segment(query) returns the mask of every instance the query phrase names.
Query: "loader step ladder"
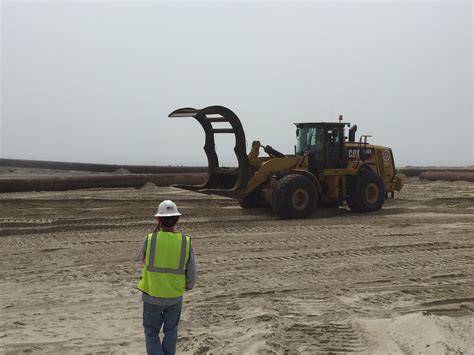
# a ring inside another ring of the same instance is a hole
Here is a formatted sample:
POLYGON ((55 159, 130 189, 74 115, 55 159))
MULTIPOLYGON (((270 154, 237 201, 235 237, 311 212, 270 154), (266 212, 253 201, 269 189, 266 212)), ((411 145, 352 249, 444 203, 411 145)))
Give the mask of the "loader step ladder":
POLYGON ((183 108, 173 111, 169 116, 170 118, 187 117, 193 117, 200 123, 205 132, 205 143, 204 148, 208 162, 208 174, 205 183, 201 185, 173 185, 177 187, 202 193, 222 195, 229 197, 238 198, 246 186, 250 178, 250 167, 246 151, 245 140, 245 134, 239 118, 228 108, 221 106, 211 106, 201 109, 183 108), (235 168, 219 167, 219 162, 215 148, 215 143, 214 134, 235 134, 235 145, 234 150, 239 166, 235 168), (226 122, 230 124, 231 128, 213 128, 212 122, 226 122))

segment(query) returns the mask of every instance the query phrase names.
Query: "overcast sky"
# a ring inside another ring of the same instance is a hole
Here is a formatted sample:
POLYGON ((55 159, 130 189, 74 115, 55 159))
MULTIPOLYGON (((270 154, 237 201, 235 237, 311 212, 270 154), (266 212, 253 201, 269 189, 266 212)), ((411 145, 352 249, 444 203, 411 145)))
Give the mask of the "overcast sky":
MULTIPOLYGON (((392 147, 397 165, 472 165, 474 153, 473 100, 473 10, 471 1, 343 2, 171 2, 53 1, 49 2, 3 1, 1 5, 1 78, 0 157, 10 158, 109 163, 164 165, 205 165, 204 132, 194 119, 170 119, 166 116, 176 108, 189 107, 202 108, 211 105, 226 105, 240 117, 245 130, 249 149, 252 140, 258 139, 285 153, 294 153, 295 122, 334 121, 343 113, 345 121, 358 124, 358 134, 372 134, 371 142, 392 147)), ((234 165, 233 138, 219 136, 217 149, 223 165, 234 165)))

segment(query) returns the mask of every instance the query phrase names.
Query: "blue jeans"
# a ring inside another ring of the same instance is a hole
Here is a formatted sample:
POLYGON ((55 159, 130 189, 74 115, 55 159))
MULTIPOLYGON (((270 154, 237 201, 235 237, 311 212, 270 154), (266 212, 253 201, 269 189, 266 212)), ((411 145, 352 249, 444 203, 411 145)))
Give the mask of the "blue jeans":
POLYGON ((174 355, 176 351, 176 346, 178 335, 178 326, 181 313, 182 301, 174 305, 164 306, 154 305, 143 301, 143 323, 146 343, 147 355, 174 355), (163 326, 164 337, 162 343, 160 341, 159 333, 162 327, 163 326))

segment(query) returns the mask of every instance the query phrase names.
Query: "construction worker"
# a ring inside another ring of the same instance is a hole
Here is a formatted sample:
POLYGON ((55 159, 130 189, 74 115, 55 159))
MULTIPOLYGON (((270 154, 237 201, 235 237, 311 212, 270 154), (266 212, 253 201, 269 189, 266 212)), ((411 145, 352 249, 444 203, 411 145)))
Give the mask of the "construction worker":
POLYGON ((148 234, 142 245, 138 259, 143 262, 143 270, 137 288, 142 291, 143 311, 143 322, 147 354, 166 355, 175 354, 178 334, 178 325, 180 317, 184 292, 190 290, 194 287, 196 276, 195 260, 189 236, 178 233, 175 229, 181 215, 175 203, 170 200, 164 200, 158 207, 155 215, 156 225, 152 233, 148 234), (162 342, 160 342, 159 332, 163 326, 164 337, 162 342))

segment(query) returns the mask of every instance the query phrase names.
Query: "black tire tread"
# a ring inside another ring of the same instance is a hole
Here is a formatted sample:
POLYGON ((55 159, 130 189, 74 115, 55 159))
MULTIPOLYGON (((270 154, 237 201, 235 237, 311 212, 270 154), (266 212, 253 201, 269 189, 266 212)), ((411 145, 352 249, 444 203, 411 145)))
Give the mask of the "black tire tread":
POLYGON ((296 174, 290 174, 282 177, 279 181, 277 188, 274 190, 272 200, 272 207, 275 214, 278 218, 282 219, 305 218, 309 216, 317 205, 318 195, 313 182, 304 176, 296 174), (310 202, 307 208, 302 211, 298 211, 292 208, 289 199, 290 198, 292 189, 301 188, 301 187, 305 188, 309 194, 310 202))
POLYGON ((239 201, 238 201, 241 208, 246 209, 255 208, 259 207, 257 202, 254 197, 253 194, 249 194, 251 195, 247 195, 239 199, 239 201))
POLYGON ((351 185, 350 200, 350 207, 352 211, 360 213, 373 212, 381 209, 385 201, 385 189, 383 181, 378 175, 371 171, 364 170, 358 173, 358 174, 354 179, 351 185), (369 204, 365 199, 365 186, 370 183, 375 183, 379 189, 379 199, 373 204, 369 204))

